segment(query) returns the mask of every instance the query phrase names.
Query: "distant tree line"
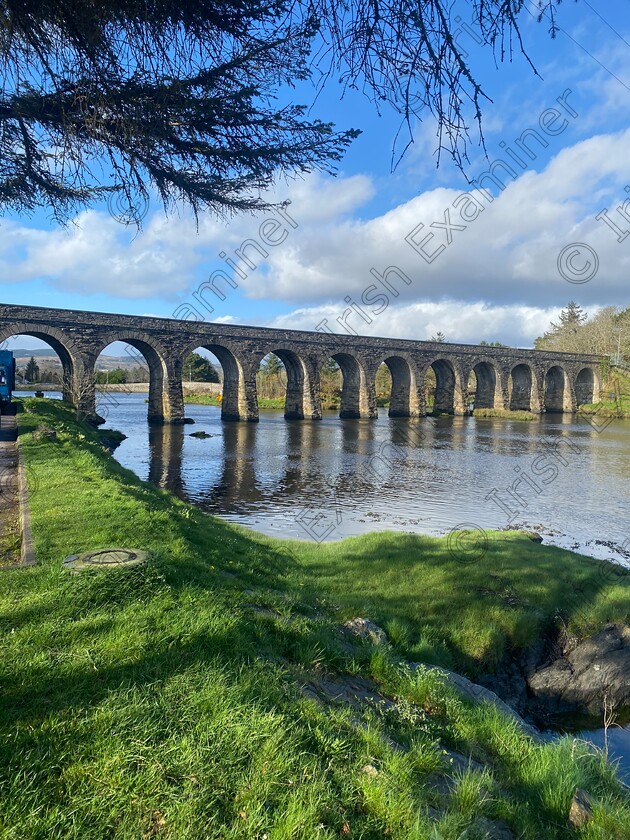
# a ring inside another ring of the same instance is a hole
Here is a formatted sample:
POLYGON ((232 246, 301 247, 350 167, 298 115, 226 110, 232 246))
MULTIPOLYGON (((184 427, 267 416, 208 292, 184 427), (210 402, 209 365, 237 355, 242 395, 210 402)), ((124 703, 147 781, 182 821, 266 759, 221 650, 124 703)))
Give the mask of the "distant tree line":
POLYGON ((603 355, 619 355, 627 361, 630 357, 630 307, 623 308, 607 307, 599 310, 591 317, 574 301, 570 301, 560 314, 556 321, 552 321, 547 331, 535 341, 535 348, 541 350, 554 350, 563 352, 588 353, 603 355))
MULTIPOLYGON (((139 365, 131 368, 118 367, 111 369, 100 369, 96 371, 94 380, 98 385, 107 384, 117 384, 148 383, 150 379, 150 372, 147 366, 139 365)), ((220 377, 216 368, 209 360, 194 351, 187 358, 183 366, 183 379, 198 382, 220 382, 220 377)), ((61 384, 63 380, 63 373, 61 368, 39 367, 33 355, 23 368, 18 368, 18 373, 29 383, 42 383, 61 384)))

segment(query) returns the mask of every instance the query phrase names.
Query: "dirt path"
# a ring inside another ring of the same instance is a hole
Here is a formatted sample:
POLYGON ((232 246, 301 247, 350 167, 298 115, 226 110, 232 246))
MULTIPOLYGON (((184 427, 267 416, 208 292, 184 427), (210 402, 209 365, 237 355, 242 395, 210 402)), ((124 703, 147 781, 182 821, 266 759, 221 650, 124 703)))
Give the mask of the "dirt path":
POLYGON ((0 567, 14 564, 20 562, 21 542, 21 533, 19 515, 19 485, 18 480, 17 425, 14 410, 8 409, 11 413, 1 415, 0 420, 0 567))

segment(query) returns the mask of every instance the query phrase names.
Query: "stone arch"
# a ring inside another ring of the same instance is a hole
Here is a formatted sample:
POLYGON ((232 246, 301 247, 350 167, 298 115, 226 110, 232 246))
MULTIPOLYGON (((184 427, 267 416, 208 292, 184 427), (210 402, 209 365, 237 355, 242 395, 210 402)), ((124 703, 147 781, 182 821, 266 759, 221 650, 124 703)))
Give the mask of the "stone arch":
POLYGON ((466 379, 468 389, 468 380, 471 374, 475 374, 476 385, 474 401, 474 407, 490 409, 499 408, 503 408, 502 401, 501 375, 499 370, 491 359, 483 358, 473 363, 470 368, 468 377, 466 379))
POLYGON ((433 410, 433 414, 464 414, 466 409, 466 390, 462 381, 461 373, 455 361, 447 356, 440 356, 435 358, 425 366, 423 373, 423 387, 426 387, 426 375, 431 367, 435 375, 436 384, 433 410))
MULTIPOLYGON (((130 358, 142 366, 143 360, 149 368, 149 391, 147 419, 149 423, 177 422, 181 419, 176 416, 178 412, 173 410, 177 405, 176 398, 172 401, 169 386, 169 378, 166 359, 167 355, 165 348, 151 336, 145 333, 137 331, 119 330, 100 337, 100 342, 93 363, 95 367, 99 355, 113 342, 121 342, 129 345, 138 353, 130 354, 130 358)), ((96 410, 99 415, 104 414, 109 401, 115 400, 115 397, 108 397, 107 392, 102 392, 96 401, 96 410)), ((95 370, 91 376, 95 380, 95 370)))
POLYGON ((221 419, 225 421, 234 421, 243 420, 253 422, 257 422, 259 418, 256 392, 255 375, 257 367, 252 364, 246 365, 240 353, 230 342, 222 341, 216 341, 210 338, 200 337, 188 345, 178 361, 177 370, 181 390, 181 371, 185 360, 189 354, 200 347, 212 353, 220 362, 223 373, 223 385, 221 419))
POLYGON ((546 412, 555 413, 559 413, 572 410, 571 390, 568 376, 566 371, 562 365, 558 364, 553 364, 549 366, 544 375, 544 405, 546 412))
POLYGON ((415 366, 411 360, 400 354, 396 354, 385 357, 382 362, 390 371, 392 382, 389 412, 389 417, 418 417, 424 413, 424 403, 419 385, 419 377, 415 366))
POLYGON ((285 405, 284 415, 286 419, 321 419, 321 407, 314 393, 313 382, 314 378, 309 366, 297 352, 283 347, 273 345, 270 349, 266 350, 260 361, 270 353, 276 355, 284 365, 287 377, 285 405))
POLYGON ((42 325, 35 327, 26 323, 17 322, 0 328, 0 343, 14 336, 21 335, 27 335, 43 341, 49 345, 58 355, 62 366, 63 377, 62 394, 64 399, 75 407, 79 406, 81 396, 78 392, 78 387, 77 377, 82 374, 84 365, 80 351, 72 339, 61 330, 55 327, 42 325))
POLYGON ((583 367, 577 374, 575 380, 575 393, 577 405, 593 404, 597 399, 598 383, 596 372, 590 367, 583 367))
POLYGON ((356 355, 343 350, 332 349, 319 361, 318 374, 327 359, 331 358, 336 361, 342 372, 342 383, 341 404, 339 414, 340 418, 373 418, 377 416, 375 389, 373 379, 366 376, 366 364, 356 355))
POLYGON ((528 362, 518 362, 511 367, 509 377, 508 387, 509 409, 515 411, 532 411, 535 398, 535 377, 533 368, 528 362))

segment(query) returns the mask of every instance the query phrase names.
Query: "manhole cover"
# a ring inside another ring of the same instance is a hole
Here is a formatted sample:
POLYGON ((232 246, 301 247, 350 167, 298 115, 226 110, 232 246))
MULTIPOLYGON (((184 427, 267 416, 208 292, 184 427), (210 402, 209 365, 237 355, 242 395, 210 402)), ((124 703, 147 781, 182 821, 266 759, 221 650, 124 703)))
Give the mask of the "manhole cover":
POLYGON ((64 560, 63 565, 68 570, 77 572, 92 568, 130 567, 144 564, 148 557, 148 552, 123 548, 111 548, 97 550, 69 556, 64 560))

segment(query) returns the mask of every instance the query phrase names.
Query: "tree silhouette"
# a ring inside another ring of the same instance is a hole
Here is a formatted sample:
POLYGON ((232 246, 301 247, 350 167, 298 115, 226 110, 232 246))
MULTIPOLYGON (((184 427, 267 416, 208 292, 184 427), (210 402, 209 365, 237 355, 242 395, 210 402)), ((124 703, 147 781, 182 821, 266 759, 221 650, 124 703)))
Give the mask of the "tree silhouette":
POLYGON ((24 370, 24 376, 28 382, 37 382, 39 378, 39 367, 36 362, 34 357, 32 355, 24 370))
MULTIPOLYGON (((293 88, 300 85, 300 95, 309 100, 330 80, 341 82, 340 90, 361 89, 379 111, 386 100, 397 109, 409 143, 417 116, 431 113, 437 121, 439 150, 445 149, 460 166, 464 164, 470 125, 476 121, 480 137, 484 92, 457 41, 460 29, 450 0, 388 0, 351 0, 341 3, 330 0, 87 0, 1 0, 3 85, 0 94, 0 209, 25 212, 46 206, 62 222, 78 209, 109 195, 120 218, 140 226, 150 192, 154 189, 167 209, 179 202, 218 213, 259 210, 270 206, 264 192, 280 174, 301 174, 317 169, 332 172, 358 131, 309 118, 306 105, 295 104, 293 88), (305 83, 312 81, 312 97, 305 83)), ((471 23, 479 40, 501 60, 512 57, 512 44, 524 51, 517 22, 526 0, 473 0, 471 23)), ((539 19, 548 18, 553 35, 556 0, 538 0, 539 19)))

